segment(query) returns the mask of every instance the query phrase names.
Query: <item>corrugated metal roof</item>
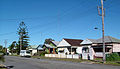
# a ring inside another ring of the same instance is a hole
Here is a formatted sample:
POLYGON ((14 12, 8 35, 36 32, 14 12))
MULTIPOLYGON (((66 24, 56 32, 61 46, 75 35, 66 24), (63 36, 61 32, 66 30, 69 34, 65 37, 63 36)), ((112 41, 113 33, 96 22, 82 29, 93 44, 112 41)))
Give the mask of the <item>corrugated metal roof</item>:
MULTIPOLYGON (((106 44, 107 43, 120 43, 120 40, 110 36, 105 36, 104 40, 106 44)), ((97 38, 97 43, 102 43, 102 38, 98 39, 97 38)))
POLYGON ((36 45, 31 45, 30 47, 35 49, 39 46, 36 45))
POLYGON ((57 46, 59 43, 59 41, 52 41, 52 43, 53 43, 57 46))
POLYGON ((93 43, 97 43, 97 40, 95 39, 87 39, 89 40, 93 43))
MULTIPOLYGON (((106 44, 107 43, 120 43, 120 39, 116 39, 116 38, 109 36, 105 36, 104 40, 106 44)), ((87 39, 89 40, 93 43, 102 43, 102 38, 98 39, 87 39)))
POLYGON ((40 46, 36 48, 39 50, 43 50, 43 48, 41 48, 40 46))
POLYGON ((52 45, 46 44, 45 45, 46 47, 51 48, 56 48, 51 46, 52 45))

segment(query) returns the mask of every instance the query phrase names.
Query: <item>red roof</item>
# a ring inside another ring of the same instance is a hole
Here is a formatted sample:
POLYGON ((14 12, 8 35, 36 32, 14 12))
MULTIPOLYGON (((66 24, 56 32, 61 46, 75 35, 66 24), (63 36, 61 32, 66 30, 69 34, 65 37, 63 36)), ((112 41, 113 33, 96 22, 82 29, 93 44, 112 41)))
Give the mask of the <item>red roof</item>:
POLYGON ((78 39, 68 39, 64 38, 64 40, 68 42, 71 46, 80 46, 80 43, 84 40, 78 39))

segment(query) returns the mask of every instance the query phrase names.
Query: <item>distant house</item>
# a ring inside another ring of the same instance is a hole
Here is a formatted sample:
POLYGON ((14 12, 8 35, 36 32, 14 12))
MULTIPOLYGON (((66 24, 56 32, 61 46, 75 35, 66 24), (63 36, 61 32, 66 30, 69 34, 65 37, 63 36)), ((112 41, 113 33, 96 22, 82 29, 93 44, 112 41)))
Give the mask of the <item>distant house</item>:
POLYGON ((60 43, 57 41, 51 41, 50 44, 45 44, 43 45, 43 49, 45 49, 45 51, 52 54, 56 54, 57 52, 57 45, 60 43))
POLYGON ((82 53, 82 49, 80 45, 80 43, 84 40, 78 39, 69 39, 63 38, 60 42, 57 47, 58 49, 58 54, 65 54, 63 55, 67 54, 65 55, 70 54, 82 53))
POLYGON ((41 43, 37 48, 37 55, 41 55, 39 54, 45 50, 42 48, 43 46, 41 43))
POLYGON ((39 46, 35 45, 30 45, 28 48, 28 50, 30 50, 32 57, 36 52, 37 54, 37 47, 39 46))
MULTIPOLYGON (((102 38, 98 39, 87 39, 82 42, 81 41, 82 48, 83 46, 82 51, 82 55, 83 57, 81 58, 86 59, 93 59, 98 57, 100 57, 98 58, 103 57, 103 49, 102 38)), ((105 48, 106 54, 113 53, 114 52, 118 52, 119 54, 120 50, 120 40, 112 37, 110 36, 105 36, 105 48)))
POLYGON ((37 48, 38 51, 44 51, 44 50, 43 47, 42 49, 43 45, 39 45, 37 48))

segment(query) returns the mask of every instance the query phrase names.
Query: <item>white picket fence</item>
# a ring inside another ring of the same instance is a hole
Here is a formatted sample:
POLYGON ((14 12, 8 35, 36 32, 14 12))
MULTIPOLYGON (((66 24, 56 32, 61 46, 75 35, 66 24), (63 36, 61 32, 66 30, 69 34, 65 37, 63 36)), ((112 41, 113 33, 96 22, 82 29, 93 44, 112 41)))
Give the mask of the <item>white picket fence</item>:
POLYGON ((45 57, 49 57, 62 58, 68 58, 79 59, 80 57, 78 54, 70 55, 56 54, 45 54, 45 57))
POLYGON ((95 55, 97 57, 103 57, 103 53, 101 52, 96 52, 95 55))

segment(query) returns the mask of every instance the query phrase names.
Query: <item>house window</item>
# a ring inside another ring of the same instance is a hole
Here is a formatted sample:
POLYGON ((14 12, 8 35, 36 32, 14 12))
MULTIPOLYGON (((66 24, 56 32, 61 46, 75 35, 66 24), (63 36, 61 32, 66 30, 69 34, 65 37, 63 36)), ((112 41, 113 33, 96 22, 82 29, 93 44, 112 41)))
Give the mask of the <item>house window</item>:
POLYGON ((103 48, 94 48, 94 51, 97 52, 103 52, 103 48))
POLYGON ((59 50, 60 53, 63 53, 65 51, 63 50, 59 50))
POLYGON ((82 52, 85 53, 89 53, 89 48, 87 47, 83 47, 82 52))

